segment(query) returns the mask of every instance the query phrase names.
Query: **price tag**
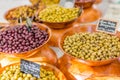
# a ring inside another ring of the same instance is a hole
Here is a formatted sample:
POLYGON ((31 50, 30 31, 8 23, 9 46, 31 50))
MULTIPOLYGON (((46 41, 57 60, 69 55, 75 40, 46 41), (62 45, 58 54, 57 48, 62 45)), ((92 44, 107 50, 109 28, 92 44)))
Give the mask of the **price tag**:
POLYGON ((97 27, 97 31, 100 31, 112 34, 115 34, 116 32, 117 27, 118 23, 117 21, 108 20, 102 19, 100 19, 97 27))
POLYGON ((33 62, 22 59, 21 60, 20 67, 20 71, 25 73, 33 75, 35 77, 40 78, 40 65, 33 62))
POLYGON ((69 8, 73 8, 75 3, 75 0, 60 0, 59 6, 60 4, 62 7, 69 8))

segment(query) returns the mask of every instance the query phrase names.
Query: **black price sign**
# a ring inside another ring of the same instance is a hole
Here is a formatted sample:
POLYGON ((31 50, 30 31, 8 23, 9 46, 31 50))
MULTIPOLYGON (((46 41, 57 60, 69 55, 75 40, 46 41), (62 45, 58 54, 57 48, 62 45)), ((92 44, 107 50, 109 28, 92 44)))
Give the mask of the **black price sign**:
POLYGON ((20 67, 20 71, 25 73, 33 75, 35 77, 40 78, 40 65, 32 62, 30 61, 26 61, 28 60, 21 59, 20 67))
POLYGON ((115 34, 116 32, 117 24, 119 24, 115 21, 112 21, 108 20, 100 19, 97 27, 97 31, 108 32, 106 33, 115 34))

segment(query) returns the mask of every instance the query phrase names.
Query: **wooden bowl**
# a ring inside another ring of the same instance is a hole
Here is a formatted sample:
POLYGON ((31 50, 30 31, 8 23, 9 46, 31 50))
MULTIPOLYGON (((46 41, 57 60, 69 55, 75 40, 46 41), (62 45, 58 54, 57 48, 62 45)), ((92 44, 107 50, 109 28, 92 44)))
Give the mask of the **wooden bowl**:
MULTIPOLYGON (((116 58, 111 59, 107 60, 97 61, 85 60, 78 58, 72 56, 64 51, 63 47, 63 43, 66 36, 68 36, 72 35, 76 33, 90 32, 96 32, 96 25, 84 25, 86 26, 82 26, 74 27, 68 30, 64 33, 63 34, 59 41, 59 46, 63 53, 66 54, 67 54, 68 57, 68 54, 72 61, 73 60, 74 60, 78 62, 86 64, 90 66, 99 66, 111 63, 112 62, 117 59, 118 59, 118 57, 116 58)), ((117 36, 120 38, 120 33, 118 32, 114 35, 117 36)))
POLYGON ((75 3, 75 7, 77 7, 88 8, 92 6, 95 1, 96 0, 76 0, 75 3))
MULTIPOLYGON (((57 68, 55 66, 45 63, 35 62, 38 64, 42 67, 47 70, 51 70, 55 73, 56 77, 60 80, 67 80, 63 73, 57 68)), ((1 75, 3 71, 8 67, 16 65, 20 65, 20 63, 15 63, 4 67, 0 69, 0 73, 1 75)))
MULTIPOLYGON (((39 22, 44 24, 53 29, 58 29, 56 30, 66 28, 70 27, 70 25, 72 25, 80 16, 82 12, 82 9, 80 8, 79 7, 78 16, 77 15, 74 19, 62 22, 50 22, 42 20, 37 17, 40 11, 38 11, 38 13, 36 17, 36 22, 39 22)), ((43 11, 45 9, 44 7, 43 11)))
POLYGON ((68 28, 69 26, 70 25, 74 23, 76 19, 74 19, 69 21, 63 22, 51 22, 41 21, 42 23, 48 26, 53 29, 59 29, 68 28))
MULTIPOLYGON (((7 54, 9 53, 0 52, 0 54, 3 54, 14 57, 23 57, 21 58, 25 57, 29 57, 41 51, 41 49, 46 49, 43 47, 45 47, 51 36, 51 31, 46 25, 37 23, 34 23, 32 24, 37 26, 42 30, 43 30, 47 32, 49 36, 48 38, 43 44, 36 48, 25 52, 17 53, 7 54)), ((5 30, 14 26, 18 24, 4 24, 6 25, 1 25, 7 27, 8 28, 5 28, 1 29, 1 31, 5 30), (9 27, 6 26, 11 26, 9 27)), ((22 23, 22 25, 23 25, 23 24, 22 23)))
MULTIPOLYGON (((33 22, 34 20, 33 16, 35 15, 38 10, 36 6, 27 5, 23 5, 23 6, 16 7, 9 10, 5 13, 4 17, 8 22, 13 23, 18 23, 18 18, 13 14, 11 13, 15 11, 15 10, 25 7, 23 8, 27 7, 35 10, 36 11, 31 14, 32 15, 27 15, 27 13, 26 12, 22 13, 24 12, 20 12, 19 11, 19 15, 21 13, 21 16, 22 18, 23 16, 24 14, 24 19, 23 17, 22 19, 22 22, 26 22, 27 17, 32 18, 33 18, 33 22), (14 16, 14 17, 13 18, 13 16, 14 16)), ((45 7, 43 6, 41 7, 40 7, 39 11, 43 9, 45 7)), ((24 10, 23 9, 23 11, 24 11, 24 10)))

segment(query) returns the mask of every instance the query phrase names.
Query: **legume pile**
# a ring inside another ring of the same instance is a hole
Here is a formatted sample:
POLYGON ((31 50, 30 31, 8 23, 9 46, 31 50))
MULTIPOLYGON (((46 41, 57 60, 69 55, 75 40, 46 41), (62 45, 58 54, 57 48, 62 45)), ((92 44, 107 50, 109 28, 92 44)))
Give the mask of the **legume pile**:
POLYGON ((23 22, 27 20, 26 19, 27 17, 32 18, 32 16, 36 13, 37 9, 36 7, 28 6, 21 6, 17 8, 16 8, 8 13, 6 16, 6 19, 12 21, 13 23, 17 21, 19 20, 17 19, 20 19, 21 16, 23 22))
POLYGON ((91 33, 87 32, 85 33, 77 33, 73 35, 69 36, 68 36, 64 39, 63 48, 65 51, 66 52, 78 58, 88 60, 98 61, 111 59, 116 57, 120 56, 120 39, 118 37, 114 36, 104 33, 99 32, 91 33))
POLYGON ((20 72, 20 66, 16 65, 15 66, 11 66, 6 68, 2 73, 0 76, 0 80, 58 80, 58 79, 55 75, 53 71, 47 70, 41 67, 40 70, 40 78, 33 77, 31 74, 28 74, 20 72))
POLYGON ((40 29, 35 25, 32 26, 30 32, 28 29, 26 25, 17 25, 19 26, 15 26, 6 30, 0 32, 0 52, 11 53, 18 53, 28 51, 36 48, 43 44, 48 38, 49 35, 48 34, 46 31, 40 29))
POLYGON ((79 8, 64 8, 60 6, 56 5, 52 5, 54 6, 47 7, 47 8, 43 10, 38 13, 37 21, 41 21, 42 19, 42 21, 51 22, 64 22, 72 20, 78 17, 79 8))

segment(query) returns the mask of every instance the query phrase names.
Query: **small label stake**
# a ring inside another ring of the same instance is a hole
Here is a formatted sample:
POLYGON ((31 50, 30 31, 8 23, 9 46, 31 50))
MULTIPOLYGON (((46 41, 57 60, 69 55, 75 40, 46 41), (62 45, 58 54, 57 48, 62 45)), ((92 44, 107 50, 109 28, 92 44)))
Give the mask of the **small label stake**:
POLYGON ((115 34, 117 29, 118 22, 116 21, 109 20, 105 19, 100 19, 97 26, 96 30, 98 31, 105 32, 111 34, 115 34))
POLYGON ((40 65, 36 63, 22 59, 21 60, 20 67, 20 71, 25 73, 33 75, 35 77, 40 78, 40 65))

